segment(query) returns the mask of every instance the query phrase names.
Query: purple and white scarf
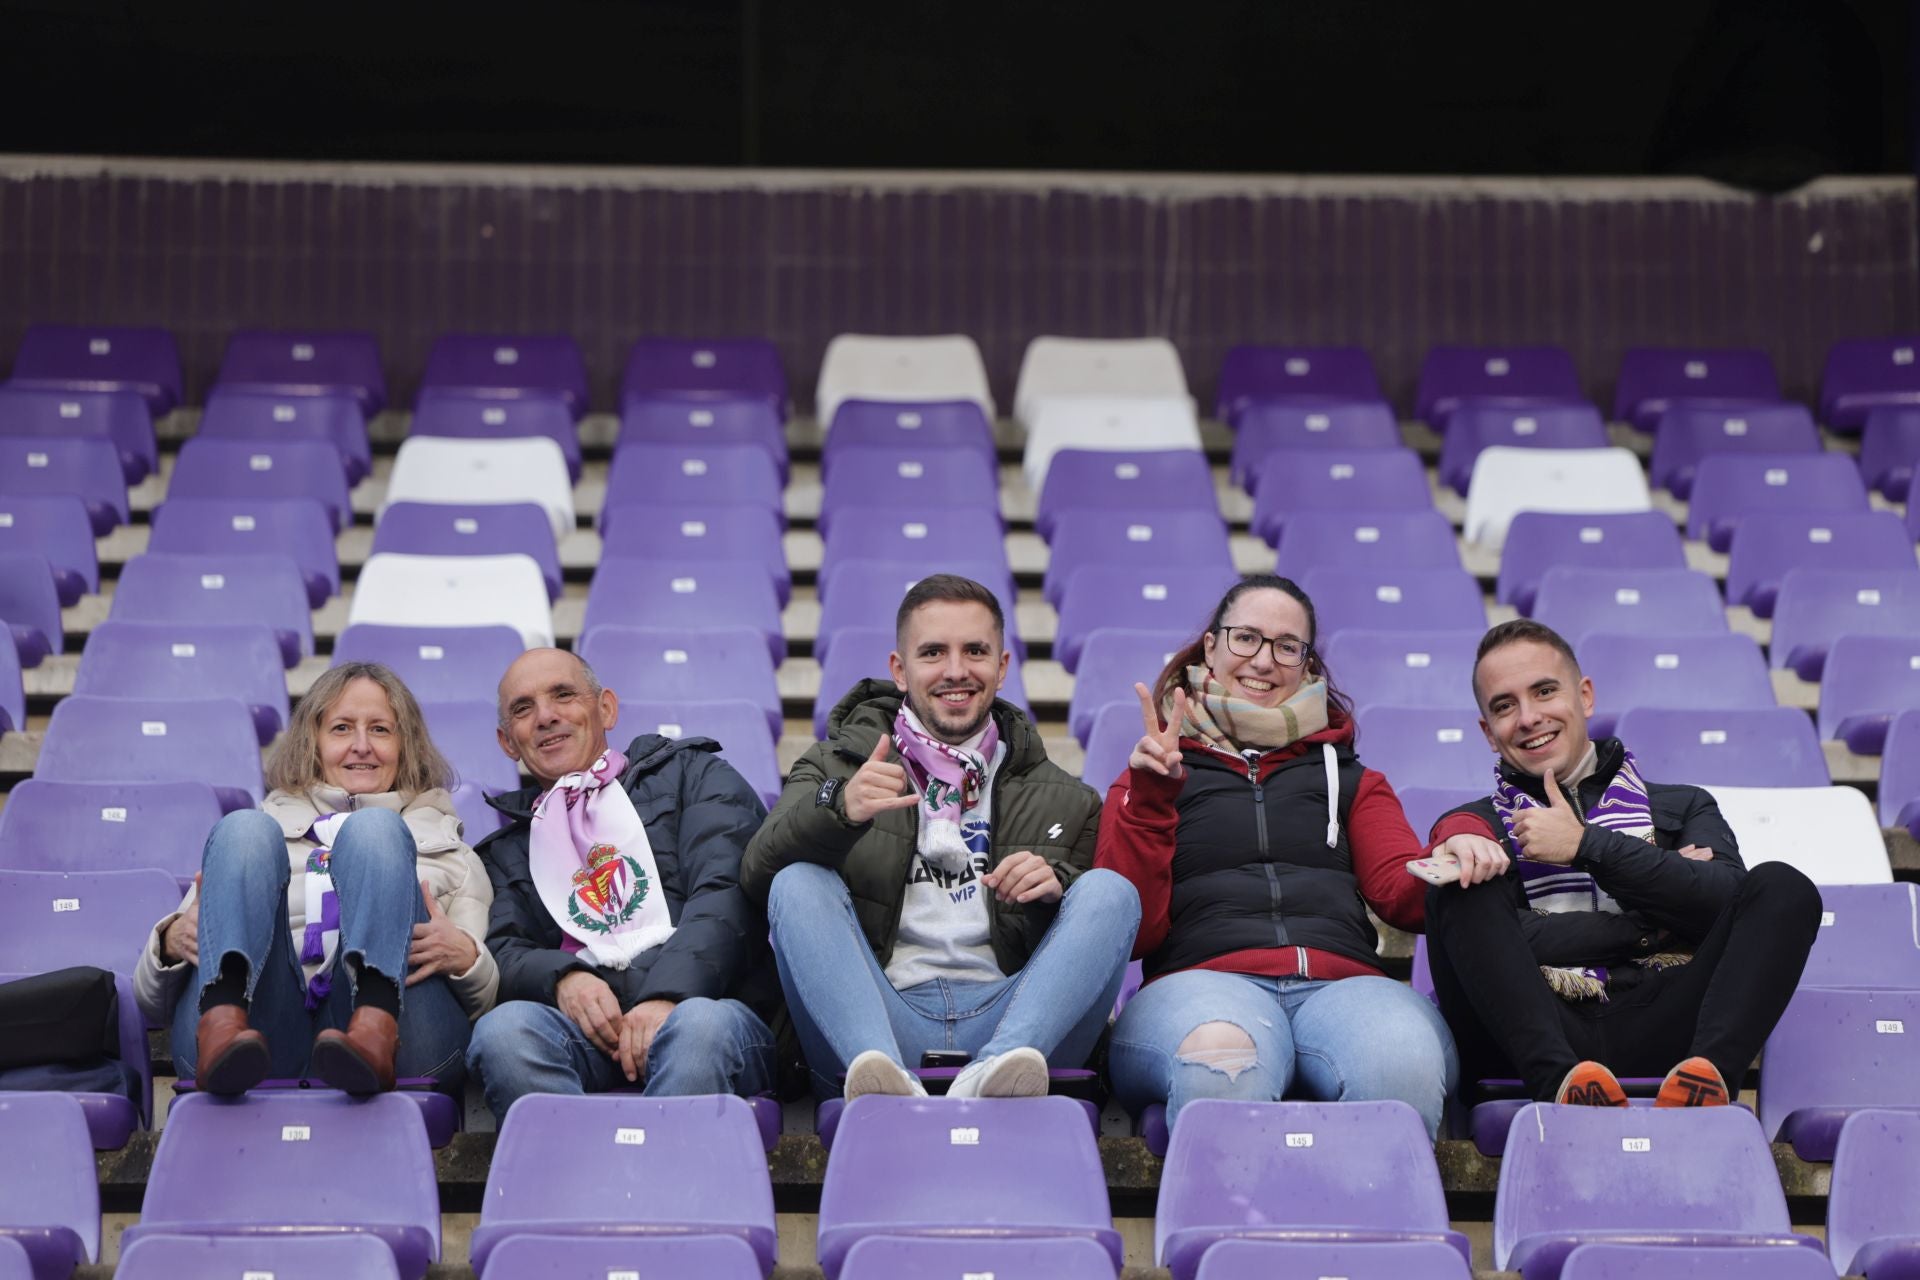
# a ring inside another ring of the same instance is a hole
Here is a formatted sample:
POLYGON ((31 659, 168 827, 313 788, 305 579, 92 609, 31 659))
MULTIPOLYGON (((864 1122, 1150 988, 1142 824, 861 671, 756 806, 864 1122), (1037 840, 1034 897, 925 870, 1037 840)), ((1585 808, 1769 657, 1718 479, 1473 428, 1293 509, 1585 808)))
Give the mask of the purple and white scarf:
POLYGON ((991 777, 991 766, 999 741, 997 725, 990 717, 975 750, 945 743, 929 735, 913 712, 903 703, 893 725, 893 742, 910 781, 920 795, 918 851, 926 861, 952 874, 966 870, 973 856, 964 839, 961 820, 968 811, 977 808, 991 777))
POLYGON ((610 748, 586 771, 566 774, 537 800, 530 827, 530 871, 544 906, 563 931, 562 949, 581 954, 597 966, 625 970, 634 957, 667 940, 675 931, 645 828, 619 779, 628 765, 623 753, 610 748))
POLYGON ((304 917, 306 921, 299 960, 304 965, 318 963, 320 968, 308 982, 304 997, 305 1006, 309 1012, 318 1009, 330 996, 333 962, 339 939, 339 904, 330 875, 331 847, 349 813, 334 813, 318 816, 306 835, 317 847, 309 852, 302 880, 305 900, 304 917))

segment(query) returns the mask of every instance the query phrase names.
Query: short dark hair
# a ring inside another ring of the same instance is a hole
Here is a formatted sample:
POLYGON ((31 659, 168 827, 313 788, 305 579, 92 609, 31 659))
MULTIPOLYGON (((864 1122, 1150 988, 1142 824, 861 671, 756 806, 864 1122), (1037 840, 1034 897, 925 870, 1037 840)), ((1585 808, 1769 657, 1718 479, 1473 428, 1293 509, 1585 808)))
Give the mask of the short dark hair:
POLYGON ((991 614, 996 635, 1004 646, 1005 620, 1002 606, 992 591, 974 580, 956 574, 932 574, 913 584, 904 595, 896 616, 896 644, 903 646, 907 626, 911 615, 924 605, 935 602, 975 603, 984 606, 991 614))
POLYGON ((1477 649, 1473 672, 1473 693, 1477 706, 1480 702, 1478 683, 1478 669, 1481 663, 1490 653, 1513 644, 1531 642, 1544 645, 1555 650, 1563 656, 1576 679, 1581 675, 1580 665, 1572 647, 1559 633, 1544 624, 1528 618, 1516 618, 1490 628, 1483 637, 1477 649))

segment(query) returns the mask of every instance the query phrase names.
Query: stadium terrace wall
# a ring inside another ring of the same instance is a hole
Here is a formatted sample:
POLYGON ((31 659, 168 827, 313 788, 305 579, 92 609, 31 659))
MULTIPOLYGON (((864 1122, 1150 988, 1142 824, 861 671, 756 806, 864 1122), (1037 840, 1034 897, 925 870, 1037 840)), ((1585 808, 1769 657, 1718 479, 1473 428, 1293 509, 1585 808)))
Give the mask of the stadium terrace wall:
POLYGON ((803 409, 827 341, 837 332, 964 332, 979 340, 1000 399, 1008 401, 1024 344, 1035 334, 1171 337, 1206 408, 1224 350, 1240 342, 1355 343, 1369 348, 1395 401, 1409 403, 1422 352, 1438 342, 1553 341, 1571 349, 1593 396, 1606 402, 1621 351, 1634 344, 1752 345, 1771 351, 1789 395, 1810 399, 1832 340, 1920 329, 1915 186, 1909 178, 1827 178, 1787 197, 1755 197, 1699 180, 1485 180, 445 167, 0 157, 0 361, 10 357, 28 323, 68 321, 163 325, 179 335, 192 400, 212 382, 226 334, 239 327, 354 327, 378 334, 396 401, 407 401, 433 336, 449 330, 565 331, 584 344, 599 406, 612 407, 625 346, 641 334, 763 334, 778 342, 803 409))

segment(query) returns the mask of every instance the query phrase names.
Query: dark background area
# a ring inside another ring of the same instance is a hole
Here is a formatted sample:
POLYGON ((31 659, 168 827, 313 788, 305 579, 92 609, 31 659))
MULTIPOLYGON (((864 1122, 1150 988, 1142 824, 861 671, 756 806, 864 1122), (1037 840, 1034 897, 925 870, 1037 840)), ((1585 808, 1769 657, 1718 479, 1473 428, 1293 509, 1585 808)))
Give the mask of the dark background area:
POLYGON ((510 5, 135 4, 125 0, 0 2, 0 151, 44 153, 569 164, 1433 174, 1706 174, 1758 189, 1781 190, 1821 173, 1911 172, 1912 5, 1901 0, 1632 0, 1617 4, 1422 4, 1377 0, 1156 5, 781 3, 776 0, 560 0, 510 5))

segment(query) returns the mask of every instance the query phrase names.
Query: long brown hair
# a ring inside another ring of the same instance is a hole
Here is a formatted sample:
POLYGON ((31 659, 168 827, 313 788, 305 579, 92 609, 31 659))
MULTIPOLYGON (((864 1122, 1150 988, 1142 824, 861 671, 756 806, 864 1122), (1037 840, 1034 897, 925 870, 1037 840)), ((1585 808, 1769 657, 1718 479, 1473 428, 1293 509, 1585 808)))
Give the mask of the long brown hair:
POLYGON ((454 771, 430 739, 417 701, 399 677, 383 664, 356 661, 337 664, 318 677, 293 711, 288 728, 271 751, 264 770, 268 789, 302 794, 324 780, 319 745, 322 724, 347 687, 355 680, 368 679, 384 690, 393 712, 398 751, 394 790, 411 795, 449 785, 454 771))
POLYGON ((1154 683, 1153 694, 1156 706, 1163 708, 1175 689, 1184 689, 1191 700, 1203 692, 1192 687, 1187 674, 1189 667, 1206 665, 1204 638, 1218 631, 1227 611, 1238 598, 1249 591, 1268 589, 1279 591, 1298 602, 1306 614, 1309 634, 1305 669, 1308 679, 1317 676, 1325 680, 1329 707, 1347 720, 1353 720, 1353 706, 1350 699, 1338 688, 1317 647, 1317 614, 1312 602, 1303 589, 1290 579, 1270 573, 1245 576, 1223 595, 1202 632, 1173 654, 1154 683))

